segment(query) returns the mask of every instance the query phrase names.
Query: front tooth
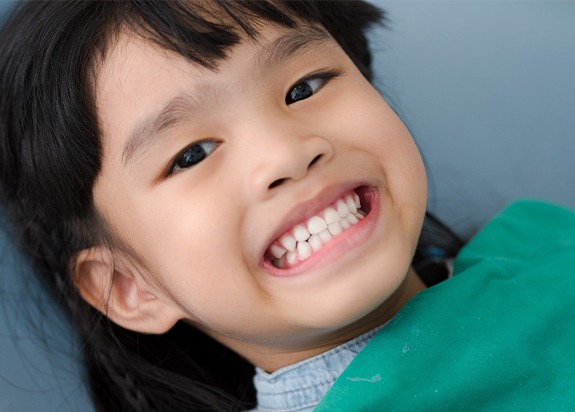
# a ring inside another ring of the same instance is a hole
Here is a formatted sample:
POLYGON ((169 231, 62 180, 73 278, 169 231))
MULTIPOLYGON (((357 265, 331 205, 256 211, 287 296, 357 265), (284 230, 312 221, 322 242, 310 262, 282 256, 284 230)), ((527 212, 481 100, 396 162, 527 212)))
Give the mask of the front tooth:
POLYGON ((292 265, 296 263, 297 261, 297 252, 293 251, 289 251, 287 254, 287 263, 290 265, 292 265))
POLYGON ((358 211, 354 200, 352 196, 350 195, 346 197, 346 204, 352 214, 358 211))
POLYGON ((355 193, 354 194, 354 198, 355 204, 357 209, 360 209, 361 208, 361 204, 359 196, 355 193))
POLYGON ((329 207, 325 209, 324 214, 324 219, 327 225, 336 222, 340 220, 340 216, 338 212, 333 208, 329 207))
POLYGON ((310 218, 307 223, 307 228, 311 235, 314 235, 319 233, 327 228, 327 224, 325 220, 318 216, 313 216, 315 217, 310 218))
POLYGON ((314 252, 318 251, 322 246, 322 241, 319 235, 312 235, 308 240, 307 242, 309 243, 311 247, 314 252))
POLYGON ((304 260, 310 257, 312 253, 312 249, 311 245, 307 242, 303 241, 304 242, 298 242, 297 247, 297 251, 299 258, 299 260, 304 260))
POLYGON ((296 248, 296 240, 293 236, 289 235, 285 235, 280 238, 280 244, 284 247, 290 252, 294 252, 296 248))
POLYGON ((339 221, 328 225, 328 229, 331 235, 336 236, 340 234, 341 234, 342 230, 342 226, 341 228, 339 221))
POLYGON ((281 258, 287 251, 286 249, 274 243, 274 244, 271 245, 270 250, 271 254, 277 259, 281 258))
POLYGON ((307 229, 307 228, 302 225, 297 225, 293 230, 293 234, 295 238, 295 240, 299 242, 303 242, 307 240, 310 236, 310 232, 307 229))
POLYGON ((318 235, 322 242, 322 243, 326 243, 330 241, 333 237, 327 228, 325 230, 319 233, 318 235))
POLYGON ((337 211, 340 217, 346 217, 350 212, 349 208, 348 207, 344 201, 340 199, 336 202, 337 211))

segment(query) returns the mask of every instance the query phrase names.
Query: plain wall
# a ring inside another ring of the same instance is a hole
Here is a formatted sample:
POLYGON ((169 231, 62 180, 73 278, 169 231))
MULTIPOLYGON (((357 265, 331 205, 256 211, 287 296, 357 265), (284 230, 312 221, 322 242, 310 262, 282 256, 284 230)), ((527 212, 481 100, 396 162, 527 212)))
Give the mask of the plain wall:
POLYGON ((519 198, 536 198, 575 208, 575 192, 573 188, 575 145, 575 2, 563 1, 376 1, 389 11, 390 30, 377 30, 373 37, 379 86, 409 126, 427 162, 430 181, 429 208, 463 235, 469 235, 510 202, 519 198))

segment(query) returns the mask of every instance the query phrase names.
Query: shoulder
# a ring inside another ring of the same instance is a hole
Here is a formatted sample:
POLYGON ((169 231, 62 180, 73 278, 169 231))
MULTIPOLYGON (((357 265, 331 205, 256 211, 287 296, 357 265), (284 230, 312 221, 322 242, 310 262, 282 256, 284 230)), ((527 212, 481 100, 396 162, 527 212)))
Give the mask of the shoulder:
POLYGON ((541 265, 546 265, 553 261, 562 260, 569 260, 575 265, 575 212, 552 204, 536 201, 519 201, 513 203, 491 220, 462 250, 457 258, 455 265, 455 273, 459 275, 478 263, 488 261, 499 266, 508 264, 514 270, 541 265))
POLYGON ((479 407, 488 410, 546 410, 552 407, 562 410, 575 403, 575 395, 566 389, 575 378, 575 329, 570 327, 575 309, 575 286, 573 282, 575 262, 575 214, 569 210, 538 202, 519 202, 510 206, 491 221, 462 251, 456 260, 455 277, 421 292, 406 304, 402 309, 354 360, 338 380, 317 410, 378 410, 382 404, 393 405, 393 410, 475 410, 479 407))

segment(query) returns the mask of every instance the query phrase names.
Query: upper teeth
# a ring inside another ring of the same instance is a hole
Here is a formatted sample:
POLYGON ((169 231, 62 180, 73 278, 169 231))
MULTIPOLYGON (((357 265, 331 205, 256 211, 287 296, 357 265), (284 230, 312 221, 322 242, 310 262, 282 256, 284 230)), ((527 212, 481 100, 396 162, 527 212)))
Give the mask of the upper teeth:
POLYGON ((353 193, 345 196, 318 214, 309 218, 306 223, 297 225, 273 243, 267 250, 267 254, 274 257, 274 264, 278 267, 283 268, 308 258, 325 244, 359 221, 364 217, 360 212, 361 205, 358 194, 353 193))

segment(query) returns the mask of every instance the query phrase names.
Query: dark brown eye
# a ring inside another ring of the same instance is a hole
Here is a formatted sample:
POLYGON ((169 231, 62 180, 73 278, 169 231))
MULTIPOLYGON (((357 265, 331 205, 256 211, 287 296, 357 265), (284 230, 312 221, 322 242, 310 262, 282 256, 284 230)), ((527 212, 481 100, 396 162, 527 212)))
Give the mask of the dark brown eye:
POLYGON ((329 72, 325 73, 320 73, 313 75, 301 80, 293 86, 288 92, 285 98, 285 101, 288 105, 308 98, 318 92, 330 80, 337 76, 338 73, 329 72))
MULTIPOLYGON (((291 89, 289 93, 286 97, 286 103, 289 104, 305 99, 314 94, 314 90, 310 84, 312 82, 306 81, 308 82, 303 82, 297 85, 291 89)), ((319 91, 319 88, 315 89, 319 91)))
POLYGON ((169 171, 170 175, 183 169, 189 168, 199 163, 214 152, 217 147, 218 147, 219 143, 214 141, 203 141, 192 145, 187 148, 179 155, 175 159, 169 171))

